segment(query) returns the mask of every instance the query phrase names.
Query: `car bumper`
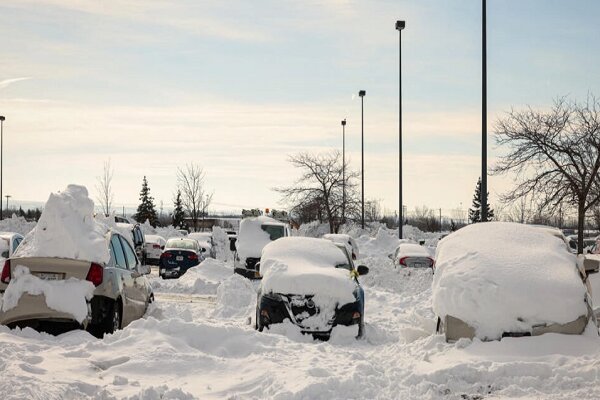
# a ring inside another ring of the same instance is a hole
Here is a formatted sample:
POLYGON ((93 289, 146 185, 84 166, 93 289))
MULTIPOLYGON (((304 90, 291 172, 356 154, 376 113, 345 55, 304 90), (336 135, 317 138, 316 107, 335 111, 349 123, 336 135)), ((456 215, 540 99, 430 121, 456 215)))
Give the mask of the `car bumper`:
MULTIPOLYGON (((0 312, 0 324, 7 325, 17 324, 26 321, 54 321, 77 322, 72 314, 54 310, 47 306, 44 295, 33 295, 25 293, 21 297, 18 302, 16 307, 9 310, 0 312)), ((88 315, 80 324, 85 328, 91 320, 91 309, 89 301, 88 304, 88 315)))

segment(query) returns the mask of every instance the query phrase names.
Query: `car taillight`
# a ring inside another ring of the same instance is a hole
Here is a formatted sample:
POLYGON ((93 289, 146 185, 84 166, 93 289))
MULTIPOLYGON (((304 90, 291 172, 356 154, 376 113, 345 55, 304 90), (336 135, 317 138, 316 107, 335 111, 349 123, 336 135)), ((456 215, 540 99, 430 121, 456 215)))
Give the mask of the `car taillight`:
POLYGON ((162 247, 158 244, 153 244, 153 249, 159 249, 162 247))
POLYGON ((400 257, 399 264, 405 266, 406 266, 406 259, 409 257, 402 257, 401 259, 400 257))
POLYGON ((197 254, 191 254, 187 257, 191 260, 197 260, 198 258, 197 254))
POLYGON ((172 253, 168 252, 165 252, 161 254, 161 258, 170 258, 172 257, 172 253))
POLYGON ((1 282, 7 284, 9 283, 11 279, 10 264, 10 260, 6 260, 3 267, 0 279, 1 282))
POLYGON ((91 282, 95 285, 93 286, 98 286, 102 283, 103 279, 103 268, 100 264, 92 263, 86 277, 86 280, 91 282))

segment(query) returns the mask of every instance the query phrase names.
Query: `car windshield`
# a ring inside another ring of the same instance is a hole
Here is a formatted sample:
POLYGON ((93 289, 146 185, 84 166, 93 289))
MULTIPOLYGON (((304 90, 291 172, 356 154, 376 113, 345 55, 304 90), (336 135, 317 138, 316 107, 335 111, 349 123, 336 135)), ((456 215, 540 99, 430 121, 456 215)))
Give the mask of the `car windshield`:
POLYGON ((261 225, 262 230, 268 233, 271 241, 281 238, 284 236, 284 226, 278 225, 268 225, 265 224, 261 225))
POLYGON ((185 249, 190 250, 196 250, 196 246, 193 240, 186 240, 176 239, 174 240, 169 240, 166 245, 167 248, 185 249))
POLYGON ((335 268, 341 268, 346 269, 351 271, 353 269, 352 262, 345 246, 346 245, 340 244, 336 244, 336 246, 344 254, 347 261, 347 263, 343 263, 337 264, 336 263, 335 268))

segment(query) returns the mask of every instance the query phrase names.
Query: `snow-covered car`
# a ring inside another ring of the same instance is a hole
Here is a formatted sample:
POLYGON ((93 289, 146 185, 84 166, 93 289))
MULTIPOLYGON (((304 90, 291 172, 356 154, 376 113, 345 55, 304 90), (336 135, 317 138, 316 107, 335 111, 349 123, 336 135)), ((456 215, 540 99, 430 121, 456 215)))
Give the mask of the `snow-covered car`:
POLYGON ((363 265, 355 267, 352 258, 345 245, 333 243, 329 240, 303 237, 287 237, 275 241, 265 246, 261 256, 260 266, 263 276, 258 292, 255 326, 260 332, 274 324, 282 323, 287 319, 300 328, 302 332, 325 338, 329 336, 333 328, 338 325, 357 326, 356 336, 362 336, 364 329, 364 292, 358 281, 358 276, 367 274, 369 269, 363 265))
POLYGON ((156 235, 145 235, 146 261, 149 264, 158 265, 161 255, 164 249, 166 244, 166 240, 162 236, 156 235))
POLYGON ((234 267, 234 272, 251 279, 261 277, 260 271, 256 264, 260 261, 263 248, 268 244, 281 238, 290 236, 290 232, 289 225, 267 216, 258 216, 245 218, 241 221, 238 236, 235 244, 234 267))
POLYGON ((123 235, 126 235, 126 231, 130 233, 131 242, 134 246, 135 251, 138 258, 142 264, 146 264, 146 257, 145 236, 139 224, 120 223, 116 223, 117 227, 123 235))
POLYGON ((591 296, 586 274, 575 255, 570 252, 563 239, 545 229, 521 224, 501 222, 488 222, 469 225, 451 234, 438 244, 436 255, 436 271, 433 282, 433 309, 438 319, 438 332, 444 333, 447 341, 476 337, 482 340, 496 340, 506 337, 539 335, 547 333, 581 334, 593 317, 591 296))
POLYGON ((434 268, 434 260, 429 250, 425 247, 415 243, 401 243, 390 257, 392 260, 395 266, 413 268, 434 268))
POLYGON ((348 246, 352 256, 352 260, 357 260, 359 256, 359 249, 358 245, 354 239, 350 235, 344 234, 326 234, 322 237, 335 243, 339 243, 348 246))
MULTIPOLYGON (((0 265, 4 265, 4 261, 12 256, 23 239, 23 237, 21 234, 13 232, 0 232, 0 265)), ((6 288, 6 284, 0 282, 0 293, 4 292, 6 288)))
POLYGON ((214 245, 212 232, 192 232, 187 235, 188 238, 197 240, 202 246, 204 242, 210 244, 207 248, 205 244, 203 247, 208 251, 204 256, 214 258, 216 257, 214 245))
POLYGON ((204 254, 197 240, 188 238, 172 238, 167 241, 163 252, 160 257, 159 266, 159 276, 164 279, 171 278, 178 278, 185 273, 189 269, 197 265, 204 260, 204 254))
POLYGON ((24 239, 13 256, 5 261, 0 278, 2 282, 8 284, 3 297, 0 323, 11 326, 30 326, 43 329, 45 324, 58 322, 73 323, 89 330, 97 336, 112 332, 143 316, 153 297, 152 289, 145 276, 151 271, 139 262, 129 241, 110 226, 95 220, 93 216, 94 206, 84 186, 70 185, 62 192, 50 195, 37 225, 24 239))

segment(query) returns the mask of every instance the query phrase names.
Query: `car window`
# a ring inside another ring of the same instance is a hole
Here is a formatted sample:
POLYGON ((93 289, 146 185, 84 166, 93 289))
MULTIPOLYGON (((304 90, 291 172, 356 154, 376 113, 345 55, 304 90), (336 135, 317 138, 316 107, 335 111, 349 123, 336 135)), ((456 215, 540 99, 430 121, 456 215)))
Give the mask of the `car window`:
POLYGON ((19 238, 17 238, 13 240, 13 246, 12 251, 14 252, 17 248, 19 245, 21 241, 21 239, 19 238))
POLYGON ((137 259, 134 252, 129 244, 123 237, 121 240, 124 253, 127 260, 128 268, 131 269, 135 268, 135 267, 137 263, 137 259))
POLYGON ((127 266, 125 258, 122 247, 121 242, 118 237, 118 235, 113 235, 111 239, 111 253, 115 262, 115 267, 123 269, 127 269, 127 266))
POLYGON ((198 242, 194 240, 187 240, 175 239, 173 240, 169 240, 166 245, 167 248, 188 249, 186 250, 197 250, 198 242))
POLYGON ((268 233, 270 237, 270 240, 273 241, 282 237, 284 237, 285 231, 285 230, 284 226, 272 225, 261 225, 262 230, 268 233))

